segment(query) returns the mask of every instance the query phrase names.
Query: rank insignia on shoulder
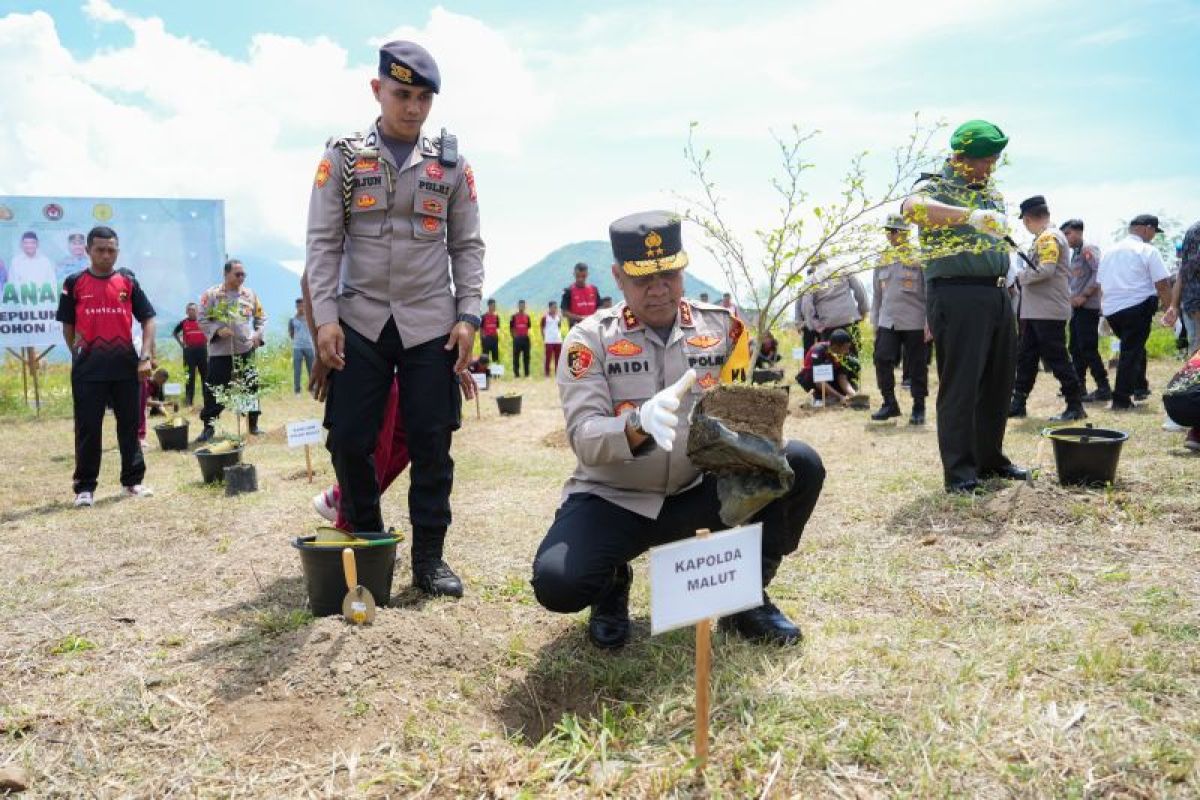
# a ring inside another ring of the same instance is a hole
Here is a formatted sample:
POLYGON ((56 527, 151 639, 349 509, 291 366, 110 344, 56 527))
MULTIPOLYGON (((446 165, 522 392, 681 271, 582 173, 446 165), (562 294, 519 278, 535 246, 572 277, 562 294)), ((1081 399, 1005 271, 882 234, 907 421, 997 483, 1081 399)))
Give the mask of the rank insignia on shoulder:
POLYGON ((625 306, 622 311, 622 319, 626 330, 632 330, 640 326, 640 322, 628 306, 625 306))
POLYGON ((710 348, 720 343, 722 338, 709 335, 697 335, 686 339, 687 344, 697 347, 704 348, 710 348))
POLYGON ((570 346, 566 355, 567 369, 572 378, 578 380, 588 374, 595 360, 594 354, 587 346, 577 342, 570 346))
POLYGON ((693 326, 693 319, 690 305, 685 301, 681 300, 679 308, 680 318, 680 324, 684 326, 693 326))
POLYGON ((612 355, 626 357, 638 355, 643 352, 643 348, 627 339, 624 338, 607 347, 607 352, 612 355))

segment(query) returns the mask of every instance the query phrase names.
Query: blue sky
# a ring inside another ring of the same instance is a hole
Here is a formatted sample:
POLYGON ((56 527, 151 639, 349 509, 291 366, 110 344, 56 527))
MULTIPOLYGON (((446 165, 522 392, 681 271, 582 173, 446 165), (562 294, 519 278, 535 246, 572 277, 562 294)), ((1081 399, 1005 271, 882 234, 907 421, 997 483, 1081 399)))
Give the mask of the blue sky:
MULTIPOLYGON (((325 137, 366 126, 374 116, 368 89, 378 41, 402 36, 426 43, 442 65, 445 87, 435 106, 435 123, 455 130, 478 175, 491 288, 564 242, 605 237, 609 220, 644 207, 679 207, 678 196, 696 190, 680 153, 692 120, 716 158, 716 174, 738 229, 747 236, 772 218, 773 202, 767 182, 774 168, 770 132, 795 124, 824 131, 813 147, 812 196, 830 199, 847 160, 857 150, 885 151, 903 140, 912 112, 953 123, 975 116, 994 120, 1013 138, 1001 182, 1012 205, 1032 193, 1046 194, 1057 219, 1081 215, 1102 244, 1121 218, 1154 209, 1188 224, 1200 217, 1200 114, 1193 85, 1200 71, 1200 2, 1126 3, 928 0, 910 7, 894 2, 683 3, 381 2, 241 2, 171 3, 125 0, 50 3, 7 0, 0 15, 0 69, 8 78, 0 89, 0 193, 225 197, 229 249, 270 253, 293 264, 301 259, 308 188, 325 137)), ((720 283, 691 232, 698 271, 720 283)))

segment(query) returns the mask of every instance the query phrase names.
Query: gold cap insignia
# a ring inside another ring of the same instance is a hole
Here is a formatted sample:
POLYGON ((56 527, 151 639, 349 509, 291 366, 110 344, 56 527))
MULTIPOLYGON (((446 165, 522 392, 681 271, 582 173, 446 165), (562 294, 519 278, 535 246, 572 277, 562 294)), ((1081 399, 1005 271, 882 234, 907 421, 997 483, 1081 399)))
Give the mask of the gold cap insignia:
POLYGON ((650 258, 660 257, 665 253, 661 246, 663 241, 661 235, 656 231, 652 231, 644 238, 644 243, 646 247, 646 257, 650 258))
POLYGON ((409 84, 413 82, 412 70, 405 67, 397 63, 393 63, 390 68, 390 75, 398 81, 409 84))

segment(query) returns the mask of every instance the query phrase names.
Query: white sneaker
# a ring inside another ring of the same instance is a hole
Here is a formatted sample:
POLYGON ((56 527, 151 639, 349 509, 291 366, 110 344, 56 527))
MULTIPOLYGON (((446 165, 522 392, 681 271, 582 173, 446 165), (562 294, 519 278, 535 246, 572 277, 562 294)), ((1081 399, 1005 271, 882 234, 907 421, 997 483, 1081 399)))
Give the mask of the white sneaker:
POLYGON ((336 523, 338 514, 336 507, 333 506, 332 492, 332 488, 323 491, 319 493, 312 498, 312 507, 316 513, 331 523, 336 523))
POLYGON ((153 495, 153 490, 150 488, 141 484, 123 487, 122 495, 128 497, 148 497, 153 495))
POLYGON ((812 402, 812 408, 822 408, 825 406, 825 402, 818 398, 814 398, 812 402))
POLYGON ((1165 431, 1177 433, 1185 433, 1189 431, 1188 427, 1179 424, 1168 416, 1166 416, 1162 425, 1162 429, 1165 431))
POLYGON ((74 506, 78 508, 89 507, 94 506, 94 500, 93 493, 85 491, 77 493, 74 502, 74 506))
POLYGON ((150 451, 151 447, 150 443, 145 439, 141 439, 140 442, 140 448, 144 451, 150 451))

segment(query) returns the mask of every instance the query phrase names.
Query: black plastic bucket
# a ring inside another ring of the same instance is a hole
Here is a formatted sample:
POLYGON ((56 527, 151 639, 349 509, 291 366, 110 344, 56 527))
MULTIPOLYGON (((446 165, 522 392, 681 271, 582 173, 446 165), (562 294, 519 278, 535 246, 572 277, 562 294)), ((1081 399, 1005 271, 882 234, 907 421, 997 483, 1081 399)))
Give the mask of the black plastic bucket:
POLYGON ((1100 485, 1114 483, 1122 445, 1129 437, 1129 433, 1117 430, 1096 428, 1089 424, 1085 427, 1064 427, 1047 430, 1046 435, 1050 437, 1053 444, 1056 466, 1060 483, 1064 485, 1100 485))
MULTIPOLYGON (((342 562, 342 547, 313 547, 305 545, 314 541, 315 536, 296 537, 291 545, 299 550, 311 611, 314 616, 327 616, 341 613, 343 600, 347 592, 342 562)), ((396 542, 385 545, 354 548, 358 582, 371 592, 377 606, 387 606, 390 600, 396 554, 396 542)))
POLYGON ((210 483, 223 481, 225 467, 240 463, 243 451, 241 446, 232 451, 220 453, 211 453, 204 449, 194 451, 200 468, 203 482, 210 483))
POLYGON ((495 397, 500 415, 518 415, 521 413, 522 395, 508 396, 501 396, 495 397))
POLYGON ((158 425, 154 428, 161 450, 186 450, 188 445, 188 438, 189 426, 186 424, 182 426, 158 425))

